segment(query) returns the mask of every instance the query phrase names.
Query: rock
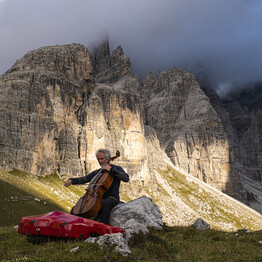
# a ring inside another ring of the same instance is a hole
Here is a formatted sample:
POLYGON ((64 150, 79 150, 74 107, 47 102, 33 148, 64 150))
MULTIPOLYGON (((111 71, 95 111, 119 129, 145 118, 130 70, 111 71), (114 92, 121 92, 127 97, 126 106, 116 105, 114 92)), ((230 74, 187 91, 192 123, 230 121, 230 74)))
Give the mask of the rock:
POLYGON ((79 248, 79 246, 75 246, 77 247, 71 249, 70 252, 71 253, 72 253, 76 252, 79 248))
POLYGON ((231 136, 232 152, 232 159, 234 159, 234 167, 239 174, 241 182, 243 186, 243 195, 250 206, 262 214, 262 194, 261 190, 262 184, 262 143, 261 139, 262 121, 261 123, 262 115, 262 108, 261 103, 262 99, 261 84, 258 83, 243 89, 234 90, 225 97, 222 101, 222 105, 225 111, 228 115, 228 120, 225 125, 230 125, 233 130, 233 136, 231 136))
MULTIPOLYGON (((262 213, 262 193, 260 189, 262 186, 262 162, 261 158, 262 144, 260 137, 261 129, 262 108, 261 104, 262 98, 262 85, 261 81, 250 83, 246 86, 237 86, 237 88, 233 88, 219 98, 211 89, 212 88, 205 73, 204 79, 198 78, 201 87, 209 98, 212 105, 221 120, 229 140, 230 162, 230 168, 235 171, 233 172, 238 174, 238 179, 241 184, 241 200, 257 211, 262 213)), ((233 176, 232 181, 235 179, 233 176)))
POLYGON ((146 225, 142 224, 138 222, 134 219, 130 219, 126 221, 122 226, 125 230, 125 238, 129 241, 131 237, 135 234, 139 234, 137 233, 142 232, 145 234, 149 232, 146 225))
POLYGON ((83 242, 94 243, 97 241, 97 237, 90 237, 88 238, 83 242))
POLYGON ((197 230, 208 230, 210 227, 208 223, 202 219, 200 218, 199 218, 195 221, 194 226, 197 230))
POLYGON ((162 229, 163 225, 161 212, 158 206, 154 204, 151 198, 144 196, 126 203, 121 203, 114 208, 111 213, 110 223, 114 226, 125 228, 123 227, 126 223, 126 227, 131 225, 126 222, 132 219, 132 221, 143 225, 147 227, 152 227, 158 229, 162 229))
POLYGON ((241 228, 243 229, 239 229, 238 232, 243 232, 248 234, 252 232, 251 231, 245 228, 241 228))
MULTIPOLYGON (((110 54, 108 40, 95 49, 91 57, 87 48, 78 44, 44 47, 29 52, 0 78, 0 153, 3 160, 0 164, 2 169, 16 168, 38 176, 53 173, 82 176, 97 167, 95 152, 98 147, 108 147, 113 151, 121 149, 122 165, 134 180, 139 180, 148 183, 154 182, 155 166, 147 164, 156 162, 147 154, 147 145, 143 122, 155 130, 156 136, 172 161, 177 166, 221 190, 238 191, 236 178, 229 174, 229 157, 227 141, 217 115, 212 108, 207 98, 201 90, 193 76, 179 69, 170 69, 158 75, 157 80, 151 73, 143 83, 142 90, 138 79, 132 76, 130 60, 125 56, 120 46, 110 54), (140 94, 143 107, 140 105, 140 94)), ((159 159, 166 157, 162 149, 157 152, 159 159)))
POLYGON ((69 177, 85 175, 99 167, 95 155, 97 149, 106 147, 111 150, 112 156, 117 149, 121 151, 121 165, 127 172, 133 180, 142 180, 146 183, 151 180, 151 174, 148 169, 147 164, 146 144, 144 137, 144 130, 138 94, 126 90, 137 89, 138 80, 129 76, 121 66, 120 59, 126 59, 119 47, 114 53, 114 64, 118 81, 114 84, 95 84, 93 77, 93 68, 88 49, 78 44, 60 46, 44 47, 31 51, 22 58, 4 75, 0 79, 0 153, 1 157, 0 168, 7 170, 14 168, 36 175, 45 175, 55 173, 69 177), (130 78, 121 79, 125 76, 130 78))
POLYGON ((127 240, 125 239, 121 233, 116 233, 114 234, 106 234, 102 236, 100 236, 96 238, 89 238, 85 240, 85 242, 90 243, 97 243, 101 248, 107 246, 111 246, 115 245, 115 251, 122 253, 125 256, 131 254, 131 250, 129 249, 127 240))

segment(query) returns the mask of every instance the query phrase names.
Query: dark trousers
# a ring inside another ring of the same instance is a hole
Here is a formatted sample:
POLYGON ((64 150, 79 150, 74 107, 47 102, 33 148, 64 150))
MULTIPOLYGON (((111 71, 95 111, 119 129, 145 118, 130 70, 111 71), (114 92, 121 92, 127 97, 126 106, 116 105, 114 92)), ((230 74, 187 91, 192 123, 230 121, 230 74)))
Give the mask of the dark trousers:
POLYGON ((103 199, 102 204, 102 206, 98 214, 98 221, 107 224, 109 224, 111 209, 116 206, 119 202, 120 201, 114 198, 109 197, 105 199, 103 199))
MULTIPOLYGON (((91 219, 107 224, 109 224, 111 209, 116 206, 119 202, 119 200, 115 198, 111 197, 107 197, 109 198, 103 199, 101 208, 97 215, 93 218, 91 218, 91 219)), ((73 209, 72 207, 70 214, 73 214, 73 209)), ((80 214, 79 216, 81 216, 80 214)))

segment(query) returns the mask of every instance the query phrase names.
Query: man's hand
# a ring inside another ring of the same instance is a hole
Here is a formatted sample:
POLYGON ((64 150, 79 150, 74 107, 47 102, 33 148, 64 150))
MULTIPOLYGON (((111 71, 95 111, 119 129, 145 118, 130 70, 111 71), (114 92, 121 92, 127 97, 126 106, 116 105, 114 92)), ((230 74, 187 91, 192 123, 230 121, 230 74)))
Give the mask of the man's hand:
POLYGON ((73 181, 70 179, 66 181, 65 180, 64 186, 67 187, 71 185, 72 185, 73 181))
POLYGON ((107 170, 109 172, 111 168, 111 165, 107 164, 102 167, 103 170, 107 170))

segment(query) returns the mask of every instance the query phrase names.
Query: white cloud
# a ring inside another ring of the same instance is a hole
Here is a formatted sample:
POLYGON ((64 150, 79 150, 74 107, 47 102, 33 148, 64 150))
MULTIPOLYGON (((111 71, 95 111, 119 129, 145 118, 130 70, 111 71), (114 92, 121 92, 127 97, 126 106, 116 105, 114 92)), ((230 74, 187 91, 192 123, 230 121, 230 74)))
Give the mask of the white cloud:
POLYGON ((262 37, 260 33, 262 26, 262 1, 258 0, 197 0, 131 0, 0 0, 0 74, 12 66, 16 60, 20 58, 28 51, 42 46, 78 42, 87 46, 98 39, 102 32, 108 31, 112 49, 121 44, 126 55, 130 57, 134 72, 144 76, 150 71, 156 72, 161 71, 173 66, 180 66, 187 69, 196 61, 201 61, 215 76, 217 82, 225 83, 239 79, 246 81, 261 77, 262 61, 261 57, 262 49, 262 37))

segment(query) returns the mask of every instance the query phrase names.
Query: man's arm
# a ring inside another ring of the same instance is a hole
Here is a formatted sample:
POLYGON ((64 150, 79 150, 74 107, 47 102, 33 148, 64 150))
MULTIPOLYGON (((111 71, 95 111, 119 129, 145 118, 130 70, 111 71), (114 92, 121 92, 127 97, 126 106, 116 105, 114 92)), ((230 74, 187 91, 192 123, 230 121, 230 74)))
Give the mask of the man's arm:
POLYGON ((121 168, 123 167, 117 166, 112 166, 110 170, 110 174, 112 174, 112 176, 117 178, 123 181, 124 182, 128 182, 129 180, 129 175, 121 168))
POLYGON ((92 178, 96 175, 99 170, 96 170, 87 175, 82 177, 70 178, 66 181, 65 182, 64 186, 68 187, 69 186, 73 184, 73 185, 84 184, 91 181, 92 178))

